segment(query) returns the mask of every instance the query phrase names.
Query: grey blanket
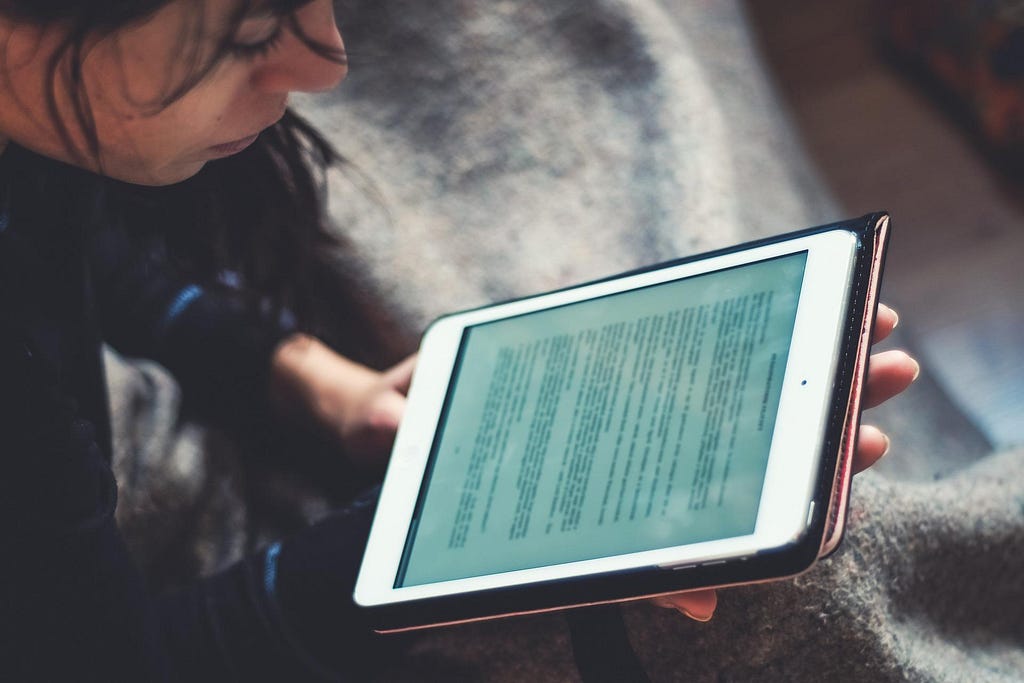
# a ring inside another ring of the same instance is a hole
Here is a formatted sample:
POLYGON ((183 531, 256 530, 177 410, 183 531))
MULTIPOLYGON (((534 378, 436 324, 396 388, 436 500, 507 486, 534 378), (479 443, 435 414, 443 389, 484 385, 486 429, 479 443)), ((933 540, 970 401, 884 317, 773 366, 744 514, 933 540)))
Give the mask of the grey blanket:
MULTIPOLYGON (((330 178, 332 217, 353 246, 337 258, 399 322, 392 355, 411 350, 425 324, 438 313, 573 283, 647 263, 843 217, 803 156, 761 66, 741 10, 735 3, 674 0, 437 0, 348 0, 337 4, 351 54, 351 78, 335 92, 298 102, 299 110, 326 132, 353 165, 330 178)), ((855 680, 1024 681, 1024 451, 995 454, 930 379, 927 367, 915 388, 867 418, 891 431, 895 445, 885 461, 856 481, 849 532, 839 552, 796 580, 723 591, 717 615, 709 624, 695 624, 673 612, 641 604, 626 609, 633 643, 653 680, 855 680)), ((156 576, 212 571, 259 542, 269 533, 253 520, 268 496, 256 496, 230 444, 209 430, 176 422, 176 388, 162 369, 109 355, 117 436, 117 471, 124 490, 118 516, 142 564, 156 576)), ((381 664, 381 680, 575 680, 564 619, 556 614, 435 630, 415 637, 405 658, 381 664)), ((324 503, 300 486, 273 478, 260 490, 301 504, 307 518, 321 513, 324 503)), ((912 346, 913 311, 904 310, 899 344, 912 346)))

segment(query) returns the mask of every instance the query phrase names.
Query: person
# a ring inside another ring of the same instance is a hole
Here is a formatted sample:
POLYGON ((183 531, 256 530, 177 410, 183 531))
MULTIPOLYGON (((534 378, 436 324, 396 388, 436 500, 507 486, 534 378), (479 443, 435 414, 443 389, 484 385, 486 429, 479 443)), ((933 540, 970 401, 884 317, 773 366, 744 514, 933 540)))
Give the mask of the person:
MULTIPOLYGON (((329 0, 0 0, 0 438, 0 537, 6 542, 0 578, 0 680, 285 680, 359 678, 393 645, 364 629, 350 595, 373 507, 373 496, 363 497, 325 520, 223 571, 165 595, 150 595, 113 521, 116 497, 100 343, 106 340, 126 354, 153 357, 175 373, 187 394, 212 416, 265 415, 313 426, 335 436, 344 454, 367 468, 381 468, 402 412, 414 358, 381 373, 352 361, 318 338, 300 313, 324 269, 325 226, 317 174, 338 158, 318 134, 287 109, 289 93, 330 90, 344 78, 348 64, 329 0)), ((875 405, 905 389, 917 374, 917 363, 903 352, 891 351, 873 357, 865 403, 875 405)), ((715 609, 713 590, 660 598, 658 602, 705 621, 715 609)), ((889 441, 878 429, 864 427, 855 463, 862 470, 884 454, 889 441)), ((895 312, 881 307, 876 338, 883 338, 896 325, 895 312)))

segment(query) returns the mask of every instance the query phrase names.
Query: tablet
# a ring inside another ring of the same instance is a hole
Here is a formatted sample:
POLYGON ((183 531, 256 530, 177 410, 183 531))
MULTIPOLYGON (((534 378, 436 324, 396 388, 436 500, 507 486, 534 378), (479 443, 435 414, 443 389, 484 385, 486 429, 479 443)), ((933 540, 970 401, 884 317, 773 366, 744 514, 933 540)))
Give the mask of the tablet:
POLYGON ((877 214, 676 261, 582 285, 441 317, 426 332, 353 596, 376 630, 388 631, 650 596, 686 589, 774 579, 798 573, 835 547, 842 530, 863 380, 888 227, 888 216, 877 214))

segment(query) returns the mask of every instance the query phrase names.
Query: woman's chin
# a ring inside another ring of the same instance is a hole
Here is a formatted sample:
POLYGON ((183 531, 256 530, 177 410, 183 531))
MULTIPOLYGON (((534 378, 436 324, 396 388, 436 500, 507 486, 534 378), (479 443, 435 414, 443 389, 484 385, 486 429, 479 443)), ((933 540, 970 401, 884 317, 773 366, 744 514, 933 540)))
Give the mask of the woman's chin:
POLYGON ((161 167, 141 169, 137 168, 120 170, 107 168, 103 170, 103 174, 120 181, 136 185, 154 187, 169 186, 185 181, 199 173, 207 162, 203 161, 189 161, 161 167))

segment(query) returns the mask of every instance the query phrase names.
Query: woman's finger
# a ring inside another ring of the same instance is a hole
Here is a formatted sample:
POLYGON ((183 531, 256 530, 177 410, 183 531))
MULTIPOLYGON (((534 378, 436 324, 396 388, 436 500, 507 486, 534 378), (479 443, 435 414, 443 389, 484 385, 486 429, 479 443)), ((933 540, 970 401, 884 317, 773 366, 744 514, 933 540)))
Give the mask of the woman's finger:
POLYGON ((898 314, 892 309, 884 304, 879 303, 877 310, 873 335, 872 343, 876 343, 880 342, 889 336, 898 324, 899 320, 898 314))
POLYGON ((852 464, 854 474, 865 470, 873 465, 888 452, 890 445, 890 440, 883 432, 876 427, 869 425, 861 425, 852 464))
POLYGON ((895 396, 909 387, 916 379, 920 372, 920 367, 916 360, 901 350, 891 350, 872 355, 867 376, 863 399, 863 407, 866 409, 874 407, 895 396))
POLYGON ((704 589, 660 596, 650 600, 656 605, 667 608, 676 609, 688 617, 703 622, 709 621, 712 617, 717 605, 717 592, 713 589, 704 589))
POLYGON ((418 358, 418 354, 413 354, 408 357, 394 366, 384 372, 384 379, 387 385, 393 388, 401 394, 406 395, 410 386, 413 372, 418 358))

